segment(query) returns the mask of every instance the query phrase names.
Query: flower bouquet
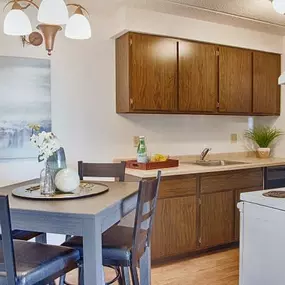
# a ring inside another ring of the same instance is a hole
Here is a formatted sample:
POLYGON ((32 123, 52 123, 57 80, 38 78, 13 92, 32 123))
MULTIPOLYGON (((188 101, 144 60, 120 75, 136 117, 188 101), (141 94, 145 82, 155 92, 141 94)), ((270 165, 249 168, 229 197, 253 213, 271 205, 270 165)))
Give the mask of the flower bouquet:
POLYGON ((64 149, 61 146, 59 141, 55 135, 51 132, 40 131, 41 129, 39 125, 30 126, 32 130, 32 134, 30 138, 31 143, 39 150, 38 159, 39 162, 45 162, 45 168, 41 171, 40 180, 40 186, 42 194, 47 195, 53 195, 55 191, 54 180, 55 176, 60 169, 66 168, 66 161, 64 149))
POLYGON ((30 140, 33 145, 39 149, 38 162, 46 161, 57 151, 61 148, 61 146, 58 140, 54 134, 50 132, 46 132, 44 131, 37 134, 32 134, 30 140))

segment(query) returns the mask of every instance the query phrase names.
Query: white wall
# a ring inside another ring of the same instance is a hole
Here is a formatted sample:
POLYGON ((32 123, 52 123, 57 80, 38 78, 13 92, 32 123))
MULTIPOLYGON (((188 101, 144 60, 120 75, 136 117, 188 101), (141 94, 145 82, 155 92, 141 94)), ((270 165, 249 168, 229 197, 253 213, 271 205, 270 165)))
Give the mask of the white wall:
POLYGON ((221 44, 271 52, 282 53, 283 51, 283 41, 282 36, 264 33, 247 29, 230 26, 183 17, 144 10, 131 8, 126 8, 126 21, 125 28, 130 30, 177 37, 221 44))
MULTIPOLYGON (((212 147, 214 152, 239 151, 244 149, 242 143, 236 144, 230 144, 230 133, 242 134, 247 127, 247 117, 155 115, 116 115, 115 110, 115 49, 114 40, 110 39, 110 27, 118 33, 118 24, 113 17, 107 18, 91 12, 93 29, 92 40, 80 42, 66 39, 62 34, 57 37, 55 51, 51 59, 52 65, 52 109, 53 129, 60 139, 66 150, 69 165, 75 167, 78 159, 90 161, 110 161, 115 157, 126 157, 135 155, 135 150, 132 146, 132 135, 147 135, 149 152, 159 152, 173 154, 192 154, 197 153, 206 145, 212 147)), ((119 25, 120 29, 127 28, 140 31, 208 41, 269 51, 282 52, 283 41, 281 37, 237 28, 163 14, 134 10, 127 10, 124 17, 115 18, 125 22, 119 25)), ((0 185, 38 176, 41 166, 33 161, 0 162, 0 185)), ((5 36, 0 32, 0 55, 40 57, 46 57, 44 49, 32 47, 22 48, 19 39, 5 36)), ((3 20, 0 15, 0 30, 3 20)))

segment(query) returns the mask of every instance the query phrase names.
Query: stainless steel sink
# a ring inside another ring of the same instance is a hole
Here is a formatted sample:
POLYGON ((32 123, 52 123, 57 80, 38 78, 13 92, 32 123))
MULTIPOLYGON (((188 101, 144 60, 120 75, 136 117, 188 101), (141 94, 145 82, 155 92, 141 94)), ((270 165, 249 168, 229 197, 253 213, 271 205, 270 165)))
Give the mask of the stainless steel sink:
POLYGON ((224 160, 198 160, 194 162, 184 162, 187 164, 193 164, 203 166, 226 166, 235 165, 248 164, 245 162, 234 161, 224 160))

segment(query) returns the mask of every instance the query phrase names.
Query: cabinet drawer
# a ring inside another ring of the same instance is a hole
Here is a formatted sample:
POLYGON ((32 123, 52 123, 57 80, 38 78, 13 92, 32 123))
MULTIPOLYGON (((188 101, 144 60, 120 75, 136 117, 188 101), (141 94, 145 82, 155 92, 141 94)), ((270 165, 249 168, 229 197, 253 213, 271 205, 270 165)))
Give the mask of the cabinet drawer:
POLYGON ((196 195, 196 178, 195 176, 183 175, 184 176, 167 177, 163 178, 160 185, 159 196, 160 199, 175 197, 187 196, 196 195))
POLYGON ((230 190, 249 188, 256 187, 260 186, 262 190, 263 184, 263 172, 261 168, 256 169, 250 169, 239 171, 235 171, 221 172, 216 174, 204 175, 201 178, 201 193, 209 193, 220 192, 230 190))

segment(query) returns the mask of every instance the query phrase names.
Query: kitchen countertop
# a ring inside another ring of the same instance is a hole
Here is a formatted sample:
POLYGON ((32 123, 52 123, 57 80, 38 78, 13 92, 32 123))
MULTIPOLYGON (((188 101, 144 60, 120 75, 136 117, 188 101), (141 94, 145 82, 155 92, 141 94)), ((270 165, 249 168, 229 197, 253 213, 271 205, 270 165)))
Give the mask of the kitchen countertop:
MULTIPOLYGON (((179 159, 180 163, 179 167, 172 168, 162 169, 162 176, 171 176, 192 174, 207 173, 219 172, 224 171, 239 170, 256 168, 274 166, 280 166, 285 165, 285 158, 281 158, 273 157, 265 159, 256 158, 255 154, 246 152, 242 153, 213 154, 212 154, 207 157, 207 159, 229 160, 234 161, 243 162, 247 164, 243 164, 220 166, 202 166, 188 163, 197 160, 197 156, 186 156, 174 157, 179 159)), ((126 174, 140 178, 149 178, 156 177, 158 170, 140 170, 130 169, 126 168, 126 174)))

